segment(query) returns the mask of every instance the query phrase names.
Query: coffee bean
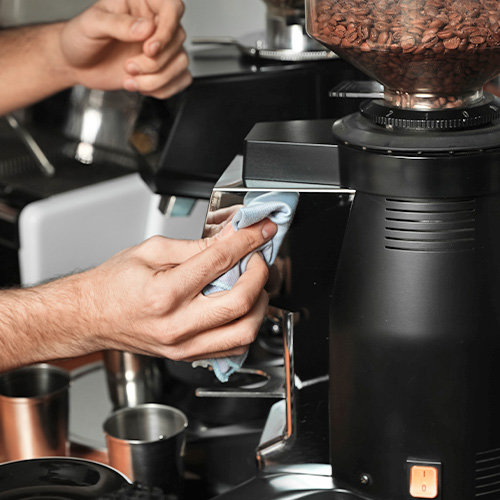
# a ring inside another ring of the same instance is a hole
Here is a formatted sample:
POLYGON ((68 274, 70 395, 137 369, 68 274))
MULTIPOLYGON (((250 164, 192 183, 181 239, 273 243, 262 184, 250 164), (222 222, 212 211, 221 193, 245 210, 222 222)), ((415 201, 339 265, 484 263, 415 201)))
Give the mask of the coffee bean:
POLYGON ((347 40, 351 43, 355 43, 355 42, 358 37, 357 31, 355 31, 348 33, 346 36, 346 40, 347 40))
POLYGON ((435 18, 431 23, 430 21, 429 28, 432 29, 439 29, 446 25, 447 23, 441 19, 437 18, 435 18))
POLYGON ((386 44, 389 39, 389 33, 386 31, 384 31, 380 33, 377 40, 378 45, 383 46, 386 44))
POLYGON ((456 31, 449 28, 438 32, 437 35, 441 40, 449 39, 450 38, 454 36, 455 32, 456 31))
MULTIPOLYGON (((471 44, 479 45, 483 44, 486 40, 486 37, 484 36, 477 35, 475 36, 471 36, 469 39, 471 44)), ((454 48, 456 48, 455 46, 454 48)))
MULTIPOLYGON (((500 73, 500 2, 496 0, 373 0, 318 0, 316 4, 312 1, 311 15, 308 19, 308 33, 329 48, 364 70, 371 77, 382 83, 389 94, 395 93, 414 94, 433 94, 437 96, 431 105, 438 107, 463 106, 464 100, 453 97, 473 95, 488 81, 500 73)), ((400 99, 400 105, 412 106, 412 98, 400 99)))
POLYGON ((439 38, 436 31, 432 29, 428 29, 423 33, 421 41, 422 46, 423 46, 428 49, 430 48, 437 43, 438 43, 439 39, 439 38))
POLYGON ((460 44, 461 39, 457 36, 454 36, 443 41, 443 45, 445 49, 452 50, 457 49, 460 44))
POLYGON ((327 12, 323 12, 319 14, 317 18, 317 21, 321 23, 325 21, 329 21, 331 18, 331 14, 330 14, 327 12))
MULTIPOLYGON (((357 29, 358 37, 363 41, 369 38, 370 31, 368 27, 361 24, 362 25, 359 25, 357 29)), ((379 38, 378 42, 380 43, 380 35, 379 38)))
POLYGON ((346 35, 347 30, 345 26, 340 24, 338 25, 337 25, 333 31, 333 34, 341 38, 346 35))
POLYGON ((415 37, 410 34, 406 34, 408 35, 403 35, 401 39, 401 47, 404 51, 408 51, 413 48, 414 48, 416 44, 416 40, 415 37))
POLYGON ((425 15, 430 17, 434 17, 438 15, 439 11, 437 7, 433 5, 428 5, 424 7, 424 13, 425 15))
POLYGON ((374 23, 374 28, 379 32, 381 32, 388 31, 390 27, 390 24, 386 22, 380 21, 374 23))

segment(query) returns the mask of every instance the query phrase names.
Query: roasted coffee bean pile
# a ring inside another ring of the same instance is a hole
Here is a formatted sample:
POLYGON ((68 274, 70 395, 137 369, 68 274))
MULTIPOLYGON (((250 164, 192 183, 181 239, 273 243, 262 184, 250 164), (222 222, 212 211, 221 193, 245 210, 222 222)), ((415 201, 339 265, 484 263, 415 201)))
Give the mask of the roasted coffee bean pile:
POLYGON ((452 97, 481 89, 484 84, 500 72, 500 0, 319 0, 314 6, 309 28, 309 34, 383 84, 387 89, 411 93, 426 92, 442 96, 440 103, 436 102, 436 107, 453 107, 463 105, 452 97))

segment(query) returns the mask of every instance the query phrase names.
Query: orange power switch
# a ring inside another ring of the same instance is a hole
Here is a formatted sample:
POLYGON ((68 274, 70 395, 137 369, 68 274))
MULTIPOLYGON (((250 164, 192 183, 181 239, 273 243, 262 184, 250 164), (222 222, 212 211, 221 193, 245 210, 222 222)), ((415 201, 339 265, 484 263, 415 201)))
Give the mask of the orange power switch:
POLYGON ((424 498, 428 499, 436 498, 438 494, 438 471, 436 467, 420 465, 413 465, 410 470, 410 495, 415 498, 424 498))

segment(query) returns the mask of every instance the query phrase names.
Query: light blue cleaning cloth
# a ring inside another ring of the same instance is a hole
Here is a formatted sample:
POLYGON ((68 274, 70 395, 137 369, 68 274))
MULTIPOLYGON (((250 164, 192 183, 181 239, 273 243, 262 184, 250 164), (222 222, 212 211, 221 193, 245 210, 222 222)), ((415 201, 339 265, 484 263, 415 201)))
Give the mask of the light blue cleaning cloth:
MULTIPOLYGON (((268 218, 277 225, 277 231, 273 238, 258 249, 269 266, 273 264, 277 255, 282 242, 291 224, 298 202, 299 196, 297 192, 248 192, 244 199, 244 205, 234 216, 232 222, 235 231, 252 225, 264 219, 268 218)), ((227 382, 230 376, 241 367, 247 356, 246 352, 244 355, 198 361, 192 363, 194 367, 201 366, 205 367, 212 366, 216 377, 222 382, 227 382)), ((243 259, 234 267, 205 287, 203 291, 205 296, 218 291, 230 290, 240 276, 245 270, 248 262, 253 252, 243 259)))

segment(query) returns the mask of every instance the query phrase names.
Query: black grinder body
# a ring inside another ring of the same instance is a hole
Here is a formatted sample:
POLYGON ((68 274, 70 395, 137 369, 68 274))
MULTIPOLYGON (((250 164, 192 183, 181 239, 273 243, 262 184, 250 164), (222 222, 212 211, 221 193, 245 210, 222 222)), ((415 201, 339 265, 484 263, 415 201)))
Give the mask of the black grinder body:
POLYGON ((333 478, 339 485, 369 498, 384 499, 437 498, 445 500, 500 499, 500 406, 498 390, 500 379, 500 154, 497 146, 500 128, 497 121, 478 129, 446 132, 419 131, 408 134, 371 124, 358 113, 336 122, 333 129, 338 142, 341 184, 356 189, 337 271, 330 316, 330 431, 333 478), (412 466, 431 466, 437 474, 437 491, 412 487, 412 466))

